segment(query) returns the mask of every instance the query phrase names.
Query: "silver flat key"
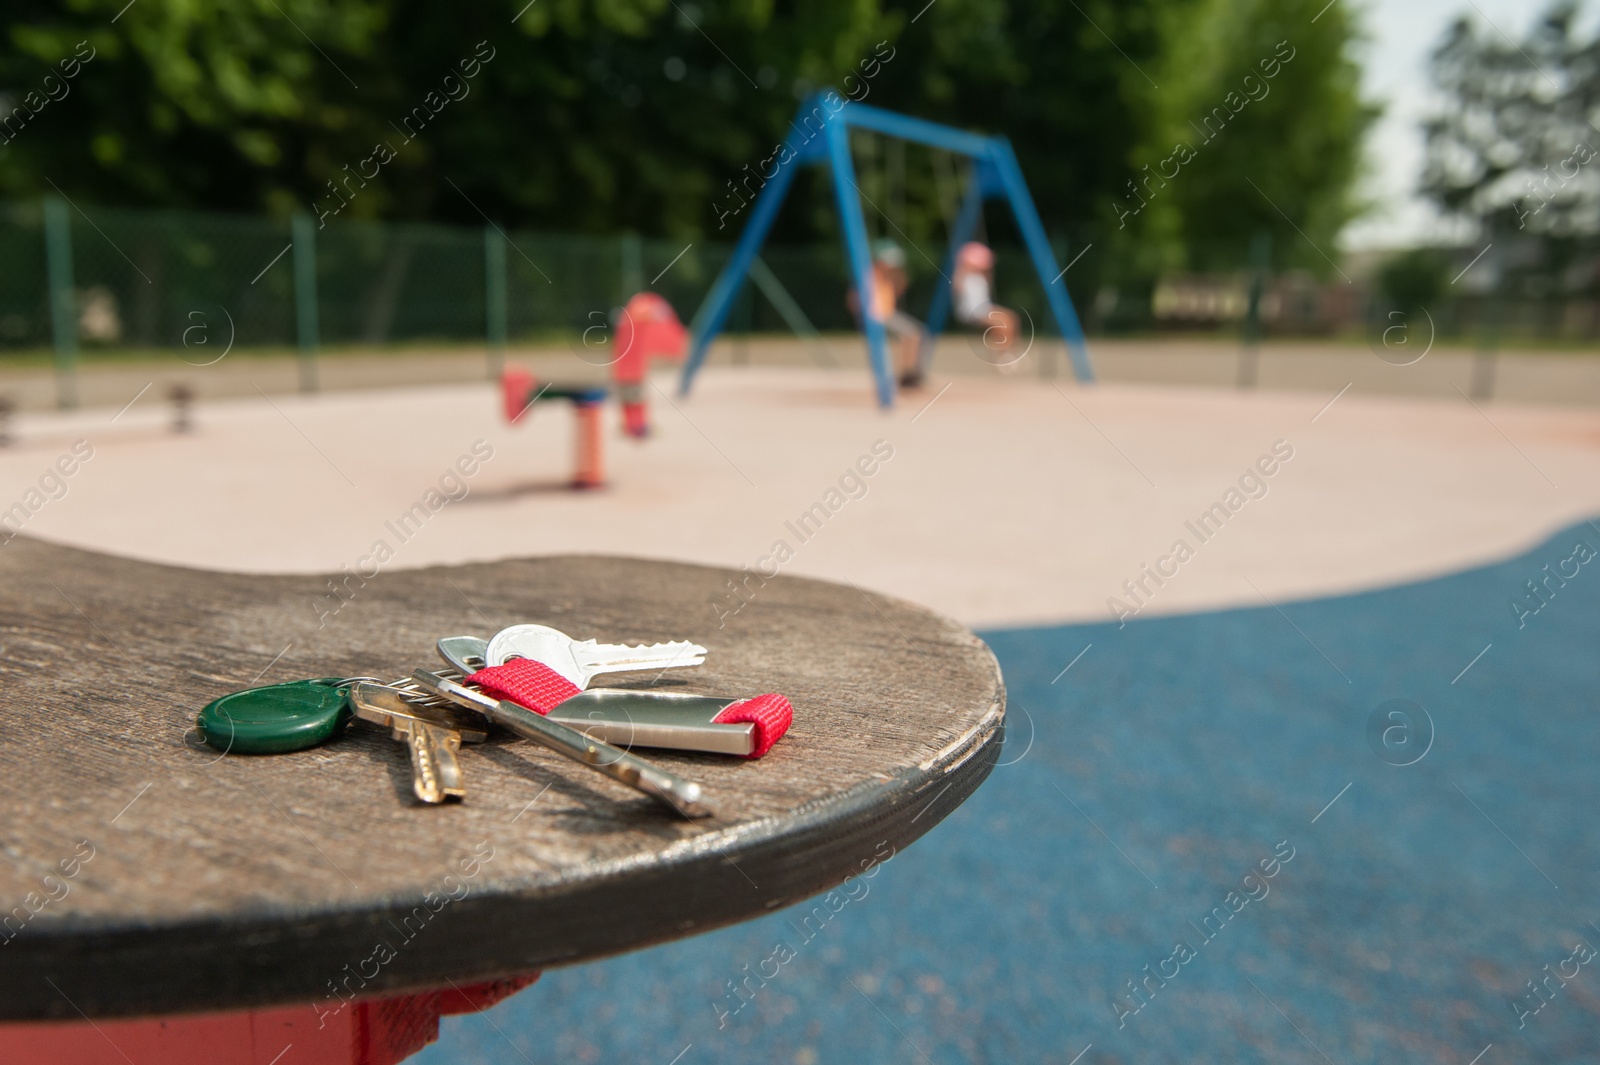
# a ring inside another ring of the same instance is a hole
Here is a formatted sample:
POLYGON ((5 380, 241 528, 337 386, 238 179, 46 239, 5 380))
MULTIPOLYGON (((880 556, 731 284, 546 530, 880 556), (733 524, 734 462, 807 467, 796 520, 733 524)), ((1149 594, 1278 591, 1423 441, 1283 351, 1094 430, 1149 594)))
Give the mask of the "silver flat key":
POLYGON ((471 636, 452 636, 440 638, 436 642, 436 648, 441 657, 464 678, 487 666, 488 643, 480 638, 471 636))
MULTIPOLYGON (((715 719, 738 699, 646 690, 590 688, 549 709, 546 717, 625 749, 637 746, 690 750, 746 756, 753 752, 756 738, 754 723, 718 724, 715 719)), ((474 636, 452 636, 439 639, 435 645, 442 658, 465 679, 486 665, 487 643, 474 636)))
POLYGON ((351 687, 351 702, 358 717, 391 730, 392 737, 407 743, 413 770, 413 792, 420 801, 432 804, 442 803, 451 798, 465 798, 465 783, 457 755, 463 741, 480 742, 488 738, 481 719, 452 707, 424 706, 408 700, 396 688, 370 683, 357 683, 351 687))
POLYGON ((478 712, 516 733, 651 796, 689 818, 713 816, 714 812, 705 800, 700 785, 677 776, 643 759, 509 701, 499 700, 436 674, 417 669, 412 676, 424 689, 478 712))
POLYGON ((594 640, 577 641, 555 629, 543 625, 526 624, 512 626, 497 633, 489 642, 485 657, 488 665, 500 665, 513 658, 528 658, 540 662, 581 688, 587 688, 594 676, 606 673, 689 667, 702 664, 707 651, 705 647, 686 641, 641 645, 601 644, 594 640))

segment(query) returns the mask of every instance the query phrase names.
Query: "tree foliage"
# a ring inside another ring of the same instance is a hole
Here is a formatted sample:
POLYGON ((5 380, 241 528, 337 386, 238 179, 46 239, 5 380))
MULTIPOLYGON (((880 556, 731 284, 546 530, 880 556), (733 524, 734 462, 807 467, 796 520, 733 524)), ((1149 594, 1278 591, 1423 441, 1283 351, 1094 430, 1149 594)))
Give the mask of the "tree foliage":
POLYGON ((1441 250, 1426 247, 1406 250, 1385 261, 1379 270, 1377 277, 1379 293, 1393 307, 1402 308, 1432 305, 1447 287, 1450 274, 1450 260, 1441 250))
POLYGON ((1205 270, 1237 268, 1246 262, 1251 241, 1263 231, 1271 237, 1273 266, 1303 266, 1320 274, 1331 272, 1340 230, 1360 210, 1352 192, 1360 172, 1362 137, 1378 113, 1358 95, 1359 69, 1348 51, 1356 32, 1348 7, 1323 0, 1199 0, 1191 6, 1170 8, 1163 59, 1156 76, 1164 90, 1151 93, 1151 129, 1134 158, 1150 208, 1135 234, 1169 265, 1205 270), (1169 159, 1164 172, 1178 171, 1164 186, 1143 179, 1169 159), (1175 167, 1176 160, 1190 153, 1175 149, 1182 144, 1194 157, 1175 167))
MULTIPOLYGON (((251 211, 340 210, 342 216, 501 222, 572 231, 717 235, 717 206, 729 181, 773 151, 805 94, 826 86, 885 107, 1011 138, 1048 228, 1058 239, 1119 249, 1140 269, 1238 266, 1254 231, 1271 229, 1289 260, 1321 264, 1295 230, 1328 252, 1353 207, 1350 191, 1368 111, 1358 98, 1348 49, 1354 30, 1342 3, 1317 14, 1318 0, 944 0, 893 7, 879 0, 536 0, 339 0, 143 0, 12 0, 0 16, 0 82, 8 111, 81 40, 95 51, 61 100, 35 115, 0 151, 0 196, 33 197, 57 187, 93 202, 251 211), (1284 41, 1294 52, 1270 86, 1204 145, 1194 128, 1284 41), (1119 224, 1130 181, 1168 156, 1179 138, 1197 153, 1131 225, 1119 224), (886 47, 894 56, 863 81, 861 61, 886 47)), ((936 243, 952 210, 960 164, 921 149, 898 150, 867 139, 861 177, 876 227, 936 243)), ((800 240, 835 231, 825 184, 803 179, 779 235, 800 240)))
POLYGON ((1432 79, 1448 102, 1426 125, 1428 150, 1423 189, 1446 212, 1485 227, 1528 234, 1583 235, 1600 232, 1600 167, 1592 166, 1600 139, 1593 123, 1600 115, 1600 34, 1586 41, 1578 35, 1578 5, 1564 2, 1552 6, 1522 41, 1511 41, 1465 17, 1454 24, 1433 54, 1432 79))
POLYGON ((1594 252, 1600 249, 1600 135, 1594 123, 1600 116, 1600 33, 1585 39, 1578 28, 1579 5, 1562 1, 1551 6, 1521 41, 1511 41, 1465 17, 1444 36, 1432 59, 1432 76, 1446 103, 1426 124, 1427 152, 1422 187, 1446 215, 1476 227, 1480 239, 1499 245, 1492 260, 1500 288, 1534 295, 1594 288, 1600 281, 1594 252))

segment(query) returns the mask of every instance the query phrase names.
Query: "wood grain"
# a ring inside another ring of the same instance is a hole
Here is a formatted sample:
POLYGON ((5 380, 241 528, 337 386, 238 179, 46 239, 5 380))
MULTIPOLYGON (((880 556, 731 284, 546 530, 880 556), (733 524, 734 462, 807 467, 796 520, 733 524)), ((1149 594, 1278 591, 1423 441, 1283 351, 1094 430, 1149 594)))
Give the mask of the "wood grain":
POLYGON ((335 1010, 346 997, 486 980, 645 946, 755 916, 828 889, 931 829, 985 779, 1002 745, 1004 685, 989 649, 956 623, 904 602, 821 581, 776 577, 720 629, 717 616, 730 571, 624 558, 556 557, 396 572, 348 583, 348 602, 318 626, 328 578, 223 574, 146 564, 17 538, 0 549, 0 798, 5 814, 0 910, 0 1019, 153 1014, 319 1000, 335 1010), (705 666, 662 676, 659 684, 716 694, 786 693, 796 707, 793 729, 762 761, 641 752, 704 785, 720 816, 692 823, 609 780, 508 734, 462 750, 467 802, 424 808, 412 800, 406 747, 360 721, 324 748, 282 756, 222 756, 200 744, 191 724, 204 702, 249 684, 337 674, 394 677, 438 663, 432 643, 443 634, 482 634, 525 620, 611 641, 696 640, 710 649, 705 666))

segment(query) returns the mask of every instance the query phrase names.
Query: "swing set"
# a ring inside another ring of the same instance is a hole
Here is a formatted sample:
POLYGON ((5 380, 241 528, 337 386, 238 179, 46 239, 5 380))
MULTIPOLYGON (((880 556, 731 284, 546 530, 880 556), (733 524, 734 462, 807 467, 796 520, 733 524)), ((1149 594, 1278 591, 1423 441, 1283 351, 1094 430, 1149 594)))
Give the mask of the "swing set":
MULTIPOLYGON (((1082 329, 1009 141, 1003 136, 989 137, 820 93, 802 103, 773 174, 764 179, 736 248, 694 318, 694 332, 680 387, 687 394, 713 340, 721 331, 749 273, 764 269, 757 257, 792 184, 798 163, 828 166, 844 236, 847 262, 857 293, 870 292, 871 256, 849 137, 851 129, 860 129, 960 155, 973 161, 973 177, 954 223, 927 317, 926 335, 918 357, 924 366, 951 310, 951 279, 958 250, 974 237, 986 198, 1007 200, 1070 356, 1076 379, 1086 383, 1094 380, 1082 329)), ((861 315, 879 406, 892 408, 895 392, 883 323, 870 314, 861 315)))

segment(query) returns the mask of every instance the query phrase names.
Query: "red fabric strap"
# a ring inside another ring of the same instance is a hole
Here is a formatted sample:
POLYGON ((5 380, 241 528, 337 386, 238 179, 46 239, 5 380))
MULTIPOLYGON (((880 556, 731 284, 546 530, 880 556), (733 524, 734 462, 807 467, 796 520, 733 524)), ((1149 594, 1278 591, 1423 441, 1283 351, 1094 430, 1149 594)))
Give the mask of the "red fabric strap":
POLYGON ((498 698, 510 700, 543 715, 582 690, 569 680, 542 663, 529 658, 516 658, 497 666, 486 667, 466 678, 468 682, 475 684, 498 698))
POLYGON ((713 719, 713 723, 728 724, 751 722, 755 724, 754 749, 747 757, 753 759, 762 757, 786 732, 792 721, 792 706, 789 700, 781 694, 768 693, 730 704, 713 719))
MULTIPOLYGON (((543 715, 583 690, 544 664, 532 659, 516 658, 498 666, 485 667, 465 679, 498 698, 507 699, 543 715)), ((749 722, 755 724, 754 749, 748 758, 761 758, 785 734, 792 721, 792 705, 784 695, 768 693, 730 704, 712 720, 718 724, 733 724, 749 722)))

